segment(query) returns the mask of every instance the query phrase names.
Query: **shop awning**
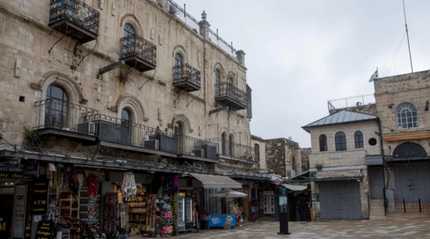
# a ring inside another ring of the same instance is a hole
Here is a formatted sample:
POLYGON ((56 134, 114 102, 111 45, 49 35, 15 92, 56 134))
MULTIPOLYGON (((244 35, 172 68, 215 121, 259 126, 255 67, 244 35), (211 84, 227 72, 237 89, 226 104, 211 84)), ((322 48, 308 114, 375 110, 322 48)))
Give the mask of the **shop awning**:
POLYGON ((244 198, 248 196, 248 195, 242 192, 235 191, 233 190, 229 190, 231 191, 226 191, 218 193, 217 193, 212 197, 225 198, 244 198))
POLYGON ((294 191, 303 191, 307 189, 307 186, 299 185, 287 184, 283 184, 281 185, 289 190, 294 191))
POLYGON ((191 174, 192 178, 193 177, 202 183, 203 187, 203 188, 210 189, 220 189, 224 188, 229 189, 238 189, 242 188, 242 185, 238 182, 226 176, 213 175, 197 174, 191 174))

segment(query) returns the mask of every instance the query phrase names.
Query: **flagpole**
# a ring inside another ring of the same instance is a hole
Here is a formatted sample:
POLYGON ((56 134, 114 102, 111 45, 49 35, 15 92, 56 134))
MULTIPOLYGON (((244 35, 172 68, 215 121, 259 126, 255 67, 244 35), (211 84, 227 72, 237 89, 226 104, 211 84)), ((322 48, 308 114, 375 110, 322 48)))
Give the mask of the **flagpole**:
POLYGON ((406 7, 405 0, 402 0, 403 6, 403 10, 405 26, 406 33, 408 46, 409 56, 411 70, 412 74, 414 71, 412 58, 411 47, 409 33, 407 21, 406 7))

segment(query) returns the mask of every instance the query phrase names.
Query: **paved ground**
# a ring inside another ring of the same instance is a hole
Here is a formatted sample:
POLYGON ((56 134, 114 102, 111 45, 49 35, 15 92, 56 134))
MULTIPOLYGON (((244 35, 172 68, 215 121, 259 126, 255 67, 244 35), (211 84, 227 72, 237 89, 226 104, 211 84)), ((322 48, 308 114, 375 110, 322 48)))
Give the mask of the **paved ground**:
POLYGON ((181 239, 244 239, 248 238, 267 239, 285 238, 298 239, 360 239, 364 238, 373 239, 383 239, 388 238, 393 239, 398 238, 419 239, 430 238, 430 218, 389 218, 385 219, 364 221, 337 221, 323 222, 301 223, 290 223, 290 229, 291 235, 287 235, 281 236, 277 235, 279 226, 277 222, 259 222, 245 226, 235 230, 213 230, 200 233, 185 234, 176 238, 181 239))

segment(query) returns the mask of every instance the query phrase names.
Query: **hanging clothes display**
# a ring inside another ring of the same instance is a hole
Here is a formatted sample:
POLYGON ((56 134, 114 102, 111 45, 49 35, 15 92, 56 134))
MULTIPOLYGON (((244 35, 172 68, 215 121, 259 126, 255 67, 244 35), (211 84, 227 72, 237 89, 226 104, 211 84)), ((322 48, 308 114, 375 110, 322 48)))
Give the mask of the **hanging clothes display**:
POLYGON ((123 178, 121 189, 124 194, 125 200, 128 201, 129 199, 137 194, 137 188, 134 174, 130 172, 126 173, 124 173, 123 178))

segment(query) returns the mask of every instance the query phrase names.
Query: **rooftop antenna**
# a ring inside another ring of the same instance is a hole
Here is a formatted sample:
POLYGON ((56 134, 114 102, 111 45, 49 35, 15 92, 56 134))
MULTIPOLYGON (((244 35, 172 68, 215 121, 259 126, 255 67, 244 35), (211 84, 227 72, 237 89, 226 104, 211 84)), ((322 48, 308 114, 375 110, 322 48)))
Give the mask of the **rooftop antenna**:
POLYGON ((405 0, 402 0, 403 10, 405 26, 406 33, 408 45, 409 57, 411 70, 412 74, 414 71, 412 57, 410 41, 408 26, 407 21, 406 7, 405 0))

